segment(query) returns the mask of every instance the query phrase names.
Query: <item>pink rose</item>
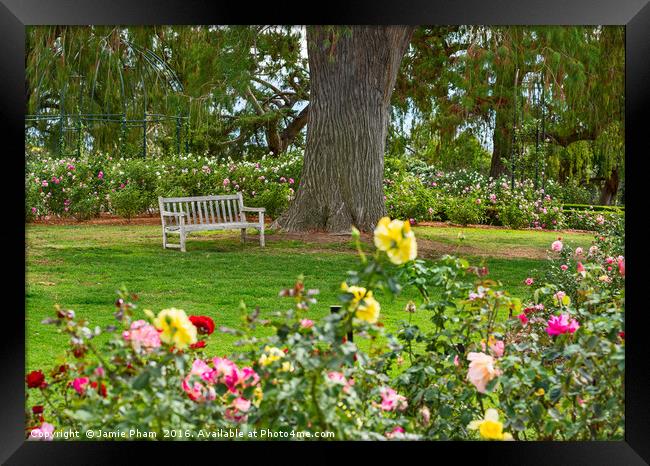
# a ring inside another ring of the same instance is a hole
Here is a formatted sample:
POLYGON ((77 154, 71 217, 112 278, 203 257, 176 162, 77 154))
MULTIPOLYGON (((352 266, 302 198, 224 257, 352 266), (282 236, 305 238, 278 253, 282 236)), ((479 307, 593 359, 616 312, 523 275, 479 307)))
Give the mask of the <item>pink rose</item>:
POLYGON ((498 340, 493 343, 489 345, 489 346, 495 357, 499 358, 503 356, 505 347, 504 341, 498 340))
POLYGON ((243 412, 247 412, 250 408, 251 404, 251 401, 246 399, 242 397, 238 397, 233 401, 232 406, 239 411, 243 412))
POLYGON ((564 264, 563 263, 560 267, 562 271, 566 271, 568 269, 568 265, 564 264))
POLYGON ((308 319, 302 319, 300 322, 300 327, 304 329, 308 329, 313 327, 314 323, 312 320, 308 319))
POLYGON ((382 400, 381 405, 381 409, 385 411, 392 411, 396 409, 400 411, 404 411, 408 406, 407 399, 403 396, 398 394, 396 391, 389 387, 383 387, 380 389, 380 393, 382 400))
POLYGON ((83 395, 87 386, 89 382, 89 378, 85 377, 78 377, 73 380, 70 384, 73 388, 78 394, 83 395))
POLYGON ((559 316, 553 316, 549 319, 548 324, 546 330, 549 335, 554 336, 567 333, 574 333, 579 327, 579 323, 574 319, 569 320, 569 314, 562 314, 559 316))
POLYGON ((521 321, 522 325, 526 325, 527 324, 529 320, 524 312, 520 314, 516 317, 521 321))
POLYGON ((560 252, 563 248, 563 244, 559 239, 555 241, 554 241, 551 246, 551 249, 556 252, 560 252))
POLYGON ((160 347, 161 343, 159 333, 155 327, 143 320, 137 320, 132 323, 128 331, 123 332, 123 337, 125 340, 130 342, 134 350, 138 351, 142 350, 145 352, 150 352, 155 348, 160 347))
POLYGON ((332 371, 327 374, 328 379, 333 382, 337 383, 341 383, 343 384, 347 383, 347 379, 345 377, 343 373, 336 371, 332 371))
POLYGON ((403 438, 405 433, 405 432, 404 428, 400 426, 396 426, 394 429, 389 432, 386 433, 386 437, 391 439, 394 438, 403 438))
POLYGON ((216 398, 216 393, 213 388, 208 385, 207 386, 202 382, 210 381, 212 376, 213 370, 203 360, 197 359, 193 363, 190 373, 185 378, 182 383, 183 390, 187 393, 191 400, 196 401, 212 400, 216 398), (190 380, 194 377, 194 381, 190 380), (197 378, 201 380, 200 382, 197 378))
POLYGON ((52 441, 53 439, 54 426, 44 421, 38 428, 32 429, 30 433, 29 440, 42 441, 52 441))
POLYGON ((527 278, 526 278, 524 282, 527 286, 531 286, 534 282, 533 278, 529 277, 527 278))
POLYGON ((353 379, 346 379, 343 373, 336 371, 332 371, 327 374, 327 379, 336 384, 343 385, 343 392, 348 393, 350 388, 354 385, 353 379))

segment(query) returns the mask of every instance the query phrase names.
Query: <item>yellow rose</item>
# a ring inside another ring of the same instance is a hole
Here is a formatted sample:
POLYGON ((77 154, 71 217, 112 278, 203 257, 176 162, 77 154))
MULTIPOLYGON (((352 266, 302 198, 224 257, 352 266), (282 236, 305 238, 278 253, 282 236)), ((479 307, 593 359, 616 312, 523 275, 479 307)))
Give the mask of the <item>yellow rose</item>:
POLYGON ((468 426, 468 429, 473 430, 478 430, 481 437, 487 440, 512 440, 511 434, 503 432, 503 424, 499 422, 499 418, 497 410, 491 408, 486 411, 484 419, 471 422, 468 426))
POLYGON ((174 346, 179 349, 184 349, 197 341, 197 329, 189 319, 184 311, 179 309, 172 308, 162 310, 154 320, 153 323, 156 328, 161 331, 160 338, 163 342, 174 346))
POLYGON ((366 296, 361 304, 357 307, 356 316, 358 318, 372 324, 376 323, 378 321, 380 310, 380 304, 371 296, 366 296))
POLYGON ((372 291, 367 290, 363 287, 355 286, 349 286, 344 281, 341 286, 342 290, 353 295, 352 299, 348 305, 348 309, 352 311, 356 310, 355 315, 358 318, 372 324, 378 321, 380 310, 380 303, 374 299, 372 291))
POLYGON ((264 349, 265 353, 263 353, 259 360, 260 365, 265 366, 270 366, 273 362, 277 361, 285 356, 284 352, 278 348, 266 346, 264 349))
POLYGON ((399 220, 391 220, 387 217, 383 217, 378 223, 374 231, 374 244, 380 250, 386 252, 391 262, 398 265, 413 260, 417 257, 417 245, 414 233, 411 228, 410 223, 399 220))
POLYGON ((283 362, 281 367, 281 371, 286 372, 292 372, 295 370, 293 365, 290 361, 286 361, 284 362, 283 362))
POLYGON ((263 391, 259 384, 254 388, 253 395, 253 405, 257 406, 258 408, 263 399, 263 391))

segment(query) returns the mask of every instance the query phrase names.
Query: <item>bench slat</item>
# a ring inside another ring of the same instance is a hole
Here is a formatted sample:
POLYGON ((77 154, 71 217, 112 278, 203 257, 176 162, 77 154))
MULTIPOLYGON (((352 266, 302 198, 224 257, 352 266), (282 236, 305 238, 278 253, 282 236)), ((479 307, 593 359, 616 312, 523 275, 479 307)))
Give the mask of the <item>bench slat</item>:
MULTIPOLYGON (((212 230, 235 230, 245 228, 254 228, 259 229, 259 223, 243 222, 235 222, 231 223, 208 224, 200 225, 186 225, 184 229, 187 232, 197 231, 212 230)), ((180 226, 166 226, 165 228, 168 233, 180 233, 180 226)))
POLYGON ((229 200, 224 200, 228 214, 228 221, 231 223, 233 223, 232 215, 231 211, 230 204, 229 200))
POLYGON ((215 200, 238 199, 238 195, 210 195, 206 196, 202 196, 180 197, 176 197, 162 198, 163 202, 182 202, 215 200))
POLYGON ((212 223, 216 223, 215 214, 214 215, 213 205, 213 201, 207 201, 208 203, 209 208, 211 216, 212 222, 212 223))
MULTIPOLYGON (((177 214, 177 210, 176 203, 172 203, 170 204, 168 203, 167 205, 172 207, 172 211, 177 214)), ((173 220, 174 225, 178 225, 180 221, 177 217, 174 217, 173 220)))
POLYGON ((196 221, 196 215, 193 201, 190 201, 189 203, 191 207, 192 216, 191 214, 192 223, 194 224, 198 223, 196 221))
POLYGON ((224 204, 223 205, 223 201, 219 200, 217 200, 217 205, 218 205, 222 215, 222 222, 226 223, 227 221, 227 217, 224 204))
POLYGON ((199 201, 199 209, 201 213, 203 219, 203 223, 209 224, 210 223, 211 223, 208 217, 207 211, 206 210, 205 201, 199 201))
POLYGON ((204 224, 202 209, 201 202, 199 201, 196 202, 197 207, 199 222, 199 224, 204 224))

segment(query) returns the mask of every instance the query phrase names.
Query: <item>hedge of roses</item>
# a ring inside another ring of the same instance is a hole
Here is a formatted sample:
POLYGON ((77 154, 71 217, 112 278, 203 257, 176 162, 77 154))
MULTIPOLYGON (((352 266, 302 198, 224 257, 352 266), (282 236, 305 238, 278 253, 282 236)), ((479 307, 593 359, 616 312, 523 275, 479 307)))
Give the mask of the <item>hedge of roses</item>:
POLYGON ((158 196, 192 196, 210 194, 225 194, 242 191, 249 206, 264 206, 271 217, 276 217, 287 207, 294 194, 302 164, 298 157, 289 155, 279 159, 265 158, 258 162, 234 161, 230 160, 222 161, 205 157, 183 156, 143 159, 116 159, 103 154, 78 158, 62 158, 28 157, 26 182, 27 212, 28 219, 51 215, 70 216, 80 219, 92 218, 103 212, 110 212, 127 218, 158 209, 158 196))
MULTIPOLYGON (((26 214, 28 219, 50 216, 69 216, 79 219, 93 218, 103 212, 110 212, 127 218, 158 209, 157 197, 203 195, 207 193, 224 194, 242 191, 247 205, 265 207, 270 217, 275 218, 286 209, 298 186, 302 163, 301 155, 293 153, 276 158, 266 157, 258 161, 217 160, 213 158, 188 156, 142 159, 117 159, 101 154, 76 158, 55 159, 33 154, 27 158, 26 195, 26 214)), ((384 183, 386 208, 391 217, 409 219, 412 223, 428 220, 450 221, 457 224, 484 224, 503 225, 513 228, 542 228, 546 229, 569 228, 592 229, 623 215, 617 211, 603 212, 564 210, 559 200, 563 188, 549 181, 545 189, 535 189, 532 181, 517 181, 513 190, 507 178, 492 179, 471 171, 462 170, 445 173, 418 161, 387 158, 384 183)))
POLYGON ((354 235, 360 262, 341 282, 341 311, 316 320, 311 313, 319 291, 307 288, 302 279, 279 293, 287 299, 286 309, 267 316, 242 304, 242 328, 225 328, 205 316, 194 316, 180 309, 138 310, 136 298, 123 291, 115 304, 116 325, 106 328, 94 327, 70 310, 58 308, 47 322, 70 337, 66 360, 47 371, 35 370, 26 375, 28 403, 32 392, 39 391, 46 403, 28 407, 26 438, 53 440, 57 431, 68 429, 130 432, 136 430, 156 433, 158 439, 210 439, 209 432, 236 427, 247 438, 248 432, 266 430, 277 433, 274 438, 292 438, 296 432, 332 432, 336 440, 460 439, 511 440, 610 440, 624 437, 624 297, 625 263, 619 231, 599 232, 594 244, 570 246, 559 239, 548 246, 553 273, 522 278, 531 289, 529 296, 513 297, 488 276, 490 271, 449 255, 433 263, 417 259, 417 241, 408 221, 382 219, 376 228, 373 254, 363 253, 357 231, 354 235), (381 302, 409 287, 419 290, 420 300, 406 304, 404 319, 394 336, 382 326, 381 302), (217 329, 239 336, 238 351, 228 356, 220 354, 217 329), (424 329, 409 322, 413 312, 426 313, 432 324, 424 329), (96 337, 103 332, 110 335, 108 343, 97 348, 96 337), (258 337, 260 327, 272 329, 272 336, 258 337), (363 352, 357 344, 364 339, 369 349, 363 352), (346 339, 354 331, 354 342, 346 339))

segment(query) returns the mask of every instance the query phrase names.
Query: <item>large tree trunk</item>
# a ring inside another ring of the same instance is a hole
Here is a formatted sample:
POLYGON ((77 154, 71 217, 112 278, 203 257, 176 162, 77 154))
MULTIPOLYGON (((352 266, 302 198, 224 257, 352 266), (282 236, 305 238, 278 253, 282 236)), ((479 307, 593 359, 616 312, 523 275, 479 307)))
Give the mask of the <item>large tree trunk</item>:
POLYGON ((494 85, 495 93, 496 107, 495 126, 493 136, 493 150, 490 171, 490 176, 495 178, 509 173, 509 169, 502 159, 511 160, 512 152, 512 143, 514 119, 514 105, 515 79, 519 79, 513 68, 507 68, 503 67, 497 67, 496 81, 494 85))
POLYGON ((403 26, 353 26, 346 28, 309 27, 307 33, 311 90, 304 164, 296 198, 286 213, 277 221, 286 231, 326 230, 330 232, 349 232, 352 226, 368 232, 385 213, 383 186, 384 152, 389 119, 389 103, 402 57, 406 51, 414 28, 403 26))
POLYGON ((610 177, 605 180, 601 188, 601 193, 599 203, 601 205, 612 205, 616 199, 616 195, 618 191, 619 184, 619 180, 618 169, 616 168, 611 171, 610 177))
POLYGON ((508 160, 511 158, 512 144, 512 130, 513 122, 512 107, 508 107, 499 108, 496 110, 495 127, 493 137, 493 150, 490 171, 490 177, 497 178, 509 172, 502 159, 508 160))

